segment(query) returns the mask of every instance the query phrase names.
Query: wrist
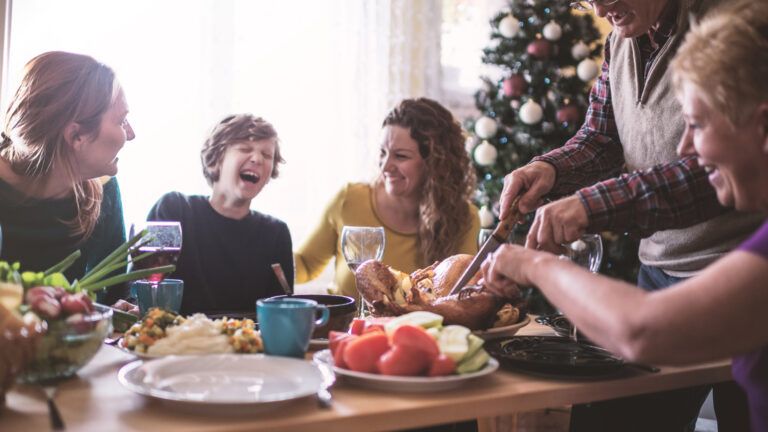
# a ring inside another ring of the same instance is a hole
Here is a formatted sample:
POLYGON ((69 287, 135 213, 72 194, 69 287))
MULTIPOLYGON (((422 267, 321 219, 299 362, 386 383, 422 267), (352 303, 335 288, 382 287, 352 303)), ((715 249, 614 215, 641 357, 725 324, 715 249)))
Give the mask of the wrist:
POLYGON ((557 264, 559 260, 557 256, 548 252, 540 251, 532 251, 535 255, 530 261, 530 265, 524 267, 525 269, 523 275, 528 285, 534 285, 538 286, 542 274, 553 271, 552 266, 557 264))

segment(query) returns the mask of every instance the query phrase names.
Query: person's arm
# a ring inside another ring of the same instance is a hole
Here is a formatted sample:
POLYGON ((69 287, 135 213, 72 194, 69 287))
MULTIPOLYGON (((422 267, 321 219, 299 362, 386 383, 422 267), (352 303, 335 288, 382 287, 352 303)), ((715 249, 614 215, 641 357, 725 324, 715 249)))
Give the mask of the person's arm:
POLYGON ((338 242, 338 233, 334 220, 340 218, 341 211, 346 195, 347 186, 338 193, 325 209, 320 220, 312 232, 298 250, 294 252, 295 276, 296 283, 305 283, 318 277, 335 255, 338 242))
POLYGON ((741 251, 732 252, 696 276, 667 289, 649 293, 627 283, 591 273, 575 264, 547 253, 506 244, 483 265, 484 275, 490 289, 494 290, 514 282, 524 285, 532 284, 542 290, 548 299, 572 321, 578 329, 599 345, 629 360, 661 364, 678 364, 719 359, 749 351, 765 344, 768 339, 768 316, 765 312, 768 296, 764 281, 768 278, 768 260, 752 253, 741 251))
POLYGON ((671 163, 656 166, 647 170, 631 172, 580 190, 576 193, 586 210, 589 221, 587 231, 594 232, 609 229, 619 232, 627 231, 646 236, 661 230, 687 227, 727 212, 728 209, 719 204, 715 191, 708 181, 706 171, 699 166, 694 157, 688 157, 671 163))
POLYGON ((588 110, 583 124, 576 134, 562 146, 543 155, 533 158, 532 162, 540 161, 549 163, 555 168, 556 178, 554 186, 549 193, 558 196, 568 195, 580 188, 619 174, 623 168, 624 163, 623 150, 619 139, 613 110, 609 79, 610 63, 610 34, 605 42, 604 57, 600 75, 596 80, 590 92, 588 110))

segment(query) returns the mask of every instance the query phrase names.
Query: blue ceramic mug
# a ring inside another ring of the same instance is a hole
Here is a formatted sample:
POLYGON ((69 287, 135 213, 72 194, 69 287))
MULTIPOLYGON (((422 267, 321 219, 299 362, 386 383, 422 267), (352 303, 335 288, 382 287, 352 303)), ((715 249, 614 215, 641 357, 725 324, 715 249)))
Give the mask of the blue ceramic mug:
POLYGON ((256 303, 257 319, 266 354, 303 358, 309 344, 311 336, 315 327, 325 325, 329 318, 329 311, 327 307, 319 304, 313 300, 289 297, 258 300, 256 303), (321 312, 321 317, 317 319, 317 312, 321 312))

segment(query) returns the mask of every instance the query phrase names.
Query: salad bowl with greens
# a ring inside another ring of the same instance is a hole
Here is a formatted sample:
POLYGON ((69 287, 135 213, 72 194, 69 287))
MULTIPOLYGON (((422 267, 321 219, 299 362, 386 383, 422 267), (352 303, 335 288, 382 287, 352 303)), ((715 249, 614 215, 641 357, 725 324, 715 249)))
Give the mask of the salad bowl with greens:
MULTIPOLYGON (((112 329, 113 309, 93 302, 97 291, 115 285, 143 278, 151 274, 171 272, 176 268, 172 265, 158 267, 111 276, 114 271, 125 266, 132 249, 146 240, 146 232, 141 232, 122 245, 81 278, 71 282, 62 274, 80 255, 80 251, 76 251, 44 272, 22 272, 20 263, 0 262, 0 285, 7 322, 17 321, 19 325, 3 329, 7 339, 18 335, 9 333, 29 333, 31 328, 40 329, 33 338, 27 338, 33 342, 32 353, 18 377, 19 382, 36 383, 72 376, 92 358, 112 329)), ((144 254, 133 258, 134 262, 150 255, 144 254)), ((0 370, 0 376, 6 371, 0 370)))

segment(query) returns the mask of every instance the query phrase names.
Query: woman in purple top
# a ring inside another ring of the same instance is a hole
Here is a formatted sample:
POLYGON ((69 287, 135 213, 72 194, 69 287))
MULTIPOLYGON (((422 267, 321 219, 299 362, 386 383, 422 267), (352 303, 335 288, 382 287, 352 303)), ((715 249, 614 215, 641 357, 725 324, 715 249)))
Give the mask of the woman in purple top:
MULTIPOLYGON (((661 364, 681 364, 733 356, 733 376, 748 393, 752 431, 768 431, 768 225, 767 221, 758 232, 736 250, 713 264, 696 276, 665 290, 646 292, 626 283, 590 273, 574 264, 546 252, 506 244, 487 259, 482 268, 486 288, 495 291, 516 290, 518 285, 535 285, 593 341, 630 360, 661 364)), ((739 210, 768 212, 768 1, 736 0, 725 8, 711 13, 690 31, 672 64, 676 87, 687 127, 678 149, 679 155, 694 155, 705 169, 721 203, 739 210)))

